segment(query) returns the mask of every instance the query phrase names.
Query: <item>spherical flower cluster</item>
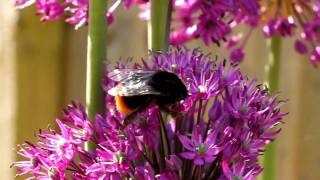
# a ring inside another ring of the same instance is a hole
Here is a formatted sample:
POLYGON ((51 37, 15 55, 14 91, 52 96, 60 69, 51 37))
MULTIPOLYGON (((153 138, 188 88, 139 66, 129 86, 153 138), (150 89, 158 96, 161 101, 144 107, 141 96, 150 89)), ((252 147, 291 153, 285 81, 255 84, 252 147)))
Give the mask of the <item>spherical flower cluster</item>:
POLYGON ((297 52, 301 54, 305 54, 309 55, 311 63, 315 65, 319 64, 320 60, 320 4, 318 0, 296 1, 291 0, 287 1, 255 0, 233 0, 229 1, 219 0, 215 1, 199 0, 175 0, 173 4, 174 8, 174 17, 171 24, 173 29, 171 36, 171 44, 178 45, 190 40, 201 38, 207 46, 212 42, 219 45, 223 40, 224 44, 224 48, 230 50, 230 60, 237 63, 241 62, 244 57, 244 48, 253 30, 257 29, 262 31, 267 39, 274 36, 289 37, 295 40, 294 46, 297 52), (248 31, 243 31, 239 34, 235 34, 235 28, 239 25, 246 25, 248 31))
POLYGON ((171 26, 173 30, 171 33, 171 44, 178 45, 193 39, 201 38, 207 46, 212 42, 218 45, 224 41, 224 48, 230 50, 230 60, 237 63, 241 62, 244 57, 244 48, 253 30, 257 29, 262 31, 267 39, 274 36, 289 37, 295 40, 294 46, 297 52, 301 54, 308 54, 313 65, 317 65, 320 61, 320 4, 318 0, 296 1, 291 0, 287 1, 255 0, 232 0, 228 1, 220 0, 211 1, 205 0, 174 0, 173 5, 174 12, 171 26), (237 34, 234 33, 238 25, 246 26, 247 30, 237 34))
MULTIPOLYGON (((212 59, 197 49, 190 51, 186 49, 176 49, 166 53, 151 53, 152 65, 143 60, 142 64, 126 65, 117 64, 117 68, 131 68, 152 71, 162 70, 172 72, 179 76, 189 90, 189 96, 171 107, 175 113, 162 112, 157 105, 151 104, 145 111, 140 113, 128 126, 123 126, 124 116, 116 110, 115 101, 110 95, 106 95, 106 105, 105 114, 96 116, 94 124, 90 121, 83 107, 77 101, 65 109, 63 119, 56 121, 60 130, 40 131, 37 145, 27 142, 19 147, 18 154, 26 158, 26 160, 12 163, 18 170, 18 174, 41 179, 142 179, 152 180, 157 179, 165 180, 184 179, 215 179, 226 180, 239 179, 252 180, 263 170, 258 164, 258 157, 262 155, 266 144, 270 143, 281 130, 277 127, 284 115, 280 111, 280 107, 283 101, 278 101, 276 96, 270 97, 267 89, 242 75, 236 67, 229 66, 212 59), (90 141, 96 144, 96 151, 85 151, 83 144, 90 141)), ((103 88, 107 91, 116 84, 106 76, 103 82, 103 88)))
POLYGON ((290 0, 292 1, 282 1, 276 2, 262 1, 261 10, 260 20, 262 25, 264 25, 262 29, 265 36, 267 37, 271 37, 275 35, 293 38, 295 41, 294 46, 297 52, 301 54, 305 54, 309 55, 311 63, 316 66, 320 61, 320 48, 319 44, 320 40, 320 5, 319 1, 315 0, 310 0, 296 1, 290 0))
MULTIPOLYGON (((244 57, 244 48, 254 29, 262 30, 266 38, 269 38, 276 35, 295 39, 294 47, 299 54, 308 54, 313 65, 317 65, 320 61, 320 4, 318 0, 287 1, 255 0, 217 0, 213 1, 205 0, 172 0, 172 12, 170 40, 172 45, 179 45, 191 40, 201 38, 206 45, 214 43, 218 45, 224 42, 224 48, 230 50, 230 60, 236 63, 240 63, 244 57), (240 25, 245 25, 247 30, 235 35, 235 29, 240 25)), ((76 29, 83 25, 88 23, 88 0, 65 0, 61 1, 55 0, 15 0, 16 7, 19 9, 35 4, 37 13, 41 18, 42 21, 59 19, 66 16, 66 22, 75 25, 76 29)), ((150 0, 116 0, 110 2, 111 6, 106 13, 107 22, 112 24, 113 18, 113 13, 118 6, 123 2, 125 8, 128 9, 134 4, 138 4, 141 10, 140 17, 146 20, 150 19, 150 0)))
MULTIPOLYGON (((15 0, 15 5, 17 9, 22 9, 29 6, 34 5, 36 6, 36 14, 40 16, 41 21, 55 20, 66 17, 65 21, 70 24, 75 25, 76 29, 88 23, 88 11, 89 1, 87 0, 31 0, 15 0)), ((113 20, 113 13, 123 0, 115 0, 112 4, 106 13, 107 22, 112 24, 113 20)), ((135 1, 135 0, 124 0, 124 7, 128 10, 135 1)))

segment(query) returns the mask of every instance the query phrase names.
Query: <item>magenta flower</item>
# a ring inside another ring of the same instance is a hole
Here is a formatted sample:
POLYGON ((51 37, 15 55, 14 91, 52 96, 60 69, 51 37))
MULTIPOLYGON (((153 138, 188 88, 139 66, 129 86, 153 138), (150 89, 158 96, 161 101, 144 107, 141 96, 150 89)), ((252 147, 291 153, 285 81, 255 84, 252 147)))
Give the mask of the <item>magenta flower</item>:
POLYGON ((237 48, 233 50, 232 51, 230 55, 230 59, 232 62, 237 64, 242 62, 242 61, 244 57, 244 53, 242 48, 237 48))
POLYGON ((320 46, 316 46, 312 53, 310 57, 311 61, 314 65, 318 65, 317 64, 320 60, 320 46))
POLYGON ((147 113, 146 118, 141 118, 139 122, 138 123, 134 125, 135 135, 137 137, 137 141, 143 145, 147 145, 152 148, 157 148, 159 143, 159 131, 160 125, 158 121, 157 122, 155 118, 151 118, 158 115, 157 114, 159 110, 156 108, 152 108, 147 111, 147 113))
POLYGON ((55 0, 37 0, 36 2, 37 14, 41 16, 40 20, 42 21, 51 20, 56 20, 63 16, 64 14, 64 9, 63 5, 55 0))
POLYGON ((102 143, 107 145, 106 146, 100 145, 98 149, 96 150, 97 156, 97 158, 96 158, 98 162, 91 165, 91 166, 87 167, 86 172, 87 175, 94 174, 101 174, 97 177, 101 178, 107 176, 115 178, 121 179, 122 176, 128 174, 130 171, 130 162, 134 160, 137 156, 139 154, 133 150, 128 142, 122 141, 118 143, 109 141, 111 142, 106 142, 102 143))
MULTIPOLYGON (((218 46, 224 43, 225 49, 230 50, 230 58, 232 62, 240 63, 244 58, 245 54, 243 50, 248 40, 251 36, 253 30, 261 30, 267 39, 274 36, 288 37, 301 42, 297 49, 297 44, 294 45, 298 53, 309 55, 312 64, 317 65, 320 61, 316 54, 320 39, 320 18, 319 14, 320 4, 317 0, 312 0, 297 2, 293 1, 286 4, 266 1, 248 0, 227 0, 217 0, 213 1, 203 0, 173 0, 172 5, 173 15, 171 21, 170 43, 174 45, 179 45, 195 39, 202 39, 205 45, 217 44, 218 46), (248 30, 242 35, 234 34, 239 25, 246 26, 248 30), (301 30, 301 33, 296 30, 301 30)), ((61 1, 53 0, 15 0, 15 5, 18 9, 22 9, 35 3, 37 13, 42 21, 51 20, 56 20, 64 17, 67 23, 75 25, 76 29, 88 23, 88 0, 65 0, 61 1)), ((113 13, 122 2, 126 9, 130 8, 135 4, 139 5, 141 12, 139 16, 145 20, 150 20, 150 0, 115 0, 107 11, 106 16, 107 21, 110 25, 114 19, 113 13)))
POLYGON ((64 125, 69 131, 72 136, 73 140, 73 143, 78 144, 88 141, 92 137, 93 131, 93 127, 87 115, 83 106, 78 102, 73 102, 73 104, 69 105, 64 111, 64 116, 63 120, 66 124, 64 125))
MULTIPOLYGON (((194 178, 230 180, 228 179, 254 179, 262 170, 258 163, 258 159, 263 153, 265 146, 272 141, 281 129, 275 127, 280 124, 284 115, 280 111, 280 107, 283 103, 274 96, 270 97, 267 89, 256 85, 256 81, 247 79, 236 67, 226 65, 226 63, 211 59, 209 55, 203 53, 198 49, 191 51, 185 48, 171 50, 166 53, 150 53, 151 65, 142 60, 142 64, 133 64, 129 61, 119 61, 115 68, 137 68, 149 71, 163 70, 176 73, 186 86, 190 95, 187 98, 168 106, 169 110, 163 111, 155 104, 151 104, 140 112, 126 127, 124 123, 125 116, 117 111, 114 98, 107 94, 105 98, 106 109, 103 115, 97 114, 94 124, 89 120, 83 106, 78 102, 74 102, 63 111, 63 118, 56 120, 57 129, 51 129, 47 132, 41 130, 37 136, 38 140, 37 144, 26 143, 19 147, 18 152, 25 160, 15 162, 11 165, 18 169, 17 175, 29 175, 29 178, 44 179, 115 179, 164 180, 194 178), (84 143, 89 141, 96 144, 96 150, 91 152, 84 150, 84 143)), ((117 84, 106 75, 102 87, 106 92, 117 84)), ((106 70, 111 71, 109 64, 106 70)))
POLYGON ((308 53, 308 49, 305 43, 304 43, 300 40, 296 40, 295 42, 295 46, 296 52, 297 50, 300 54, 304 54, 308 53))
POLYGON ((28 174, 32 176, 30 177, 41 179, 46 179, 50 178, 57 179, 64 179, 65 175, 65 170, 68 164, 64 161, 60 161, 55 154, 51 154, 47 151, 40 148, 28 142, 27 142, 21 146, 18 152, 18 154, 24 157, 29 159, 30 160, 14 162, 12 165, 18 168, 18 171, 17 176, 28 174))
POLYGON ((19 155, 29 159, 29 160, 15 162, 11 165, 18 168, 18 171, 17 176, 23 175, 28 173, 33 174, 33 173, 38 171, 41 169, 39 156, 42 155, 48 156, 46 155, 48 154, 44 151, 43 151, 37 147, 32 144, 28 142, 27 142, 21 146, 18 146, 19 148, 18 152, 17 152, 19 155))
POLYGON ((241 62, 244 57, 244 53, 243 49, 251 35, 252 30, 261 30, 267 38, 277 35, 283 37, 287 37, 295 39, 300 39, 301 43, 295 45, 298 53, 305 54, 309 54, 312 64, 316 65, 320 62, 316 54, 316 47, 319 45, 320 35, 319 31, 320 21, 319 11, 320 7, 319 1, 315 0, 296 2, 275 2, 251 0, 227 1, 217 0, 219 1, 210 2, 203 0, 195 0, 191 1, 174 1, 174 14, 178 17, 171 20, 172 24, 175 29, 171 32, 171 44, 178 45, 194 39, 202 39, 207 46, 213 43, 219 45, 225 41, 224 47, 229 51, 231 47, 230 60, 237 63, 241 62), (239 24, 248 26, 248 30, 241 41, 239 36, 234 33, 239 24), (303 32, 297 33, 298 28, 303 32), (308 51, 308 49, 313 49, 313 51, 308 51), (301 40, 303 39, 303 45, 301 40))
POLYGON ((135 170, 135 176, 137 179, 138 180, 155 180, 155 175, 152 167, 147 163, 146 164, 144 167, 136 167, 135 170))
MULTIPOLYGON (((22 9, 35 4, 36 8, 37 15, 39 15, 41 21, 48 21, 57 20, 65 17, 65 21, 70 24, 75 25, 75 30, 82 26, 88 24, 88 7, 89 5, 88 0, 64 0, 60 1, 56 0, 15 0, 15 5, 17 9, 22 9)), ((115 11, 122 1, 120 0, 116 0, 108 10, 106 13, 106 19, 109 24, 113 22, 113 12, 115 11)), ((125 8, 129 8, 135 0, 124 0, 124 4, 125 8)))
POLYGON ((228 164, 226 161, 222 161, 222 167, 223 171, 226 175, 226 179, 239 180, 237 179, 250 180, 254 180, 255 178, 255 174, 259 174, 261 170, 262 169, 257 169, 253 168, 248 170, 246 170, 245 162, 239 162, 231 169, 230 169, 228 164))
POLYGON ((214 132, 210 133, 203 141, 203 138, 199 131, 198 131, 196 127, 193 134, 192 133, 192 138, 191 140, 185 136, 180 134, 178 134, 179 139, 183 146, 187 151, 188 152, 184 152, 180 153, 181 156, 186 159, 193 160, 194 164, 200 166, 206 163, 210 163, 214 161, 217 157, 217 154, 223 149, 215 144, 216 137, 214 136, 218 135, 214 132))

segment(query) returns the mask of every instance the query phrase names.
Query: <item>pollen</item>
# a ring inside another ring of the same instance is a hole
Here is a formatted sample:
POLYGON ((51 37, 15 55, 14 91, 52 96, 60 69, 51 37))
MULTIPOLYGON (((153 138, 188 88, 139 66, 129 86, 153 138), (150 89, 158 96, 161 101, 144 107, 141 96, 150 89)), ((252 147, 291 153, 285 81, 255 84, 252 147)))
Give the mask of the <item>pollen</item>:
POLYGON ((198 87, 198 91, 201 93, 203 93, 207 92, 207 87, 203 85, 199 85, 198 87))
POLYGON ((173 64, 170 66, 174 69, 178 68, 177 67, 177 64, 173 64))

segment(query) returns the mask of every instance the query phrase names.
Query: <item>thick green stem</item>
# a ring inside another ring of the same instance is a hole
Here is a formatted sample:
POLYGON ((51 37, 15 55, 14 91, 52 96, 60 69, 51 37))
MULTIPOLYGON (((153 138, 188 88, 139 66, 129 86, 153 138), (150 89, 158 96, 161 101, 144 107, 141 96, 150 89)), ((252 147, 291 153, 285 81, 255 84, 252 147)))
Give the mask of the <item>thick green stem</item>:
MULTIPOLYGON (((281 54, 281 37, 279 36, 275 36, 268 42, 269 50, 270 50, 269 55, 269 60, 267 68, 268 82, 268 87, 271 94, 272 94, 278 91, 279 85, 280 74, 281 54)), ((264 170, 262 175, 262 179, 265 180, 275 180, 276 168, 276 144, 277 143, 273 142, 266 147, 266 151, 263 158, 263 166, 264 170)))
MULTIPOLYGON (((104 62, 106 59, 106 37, 107 27, 106 20, 107 0, 89 0, 89 17, 87 53, 87 64, 86 87, 86 102, 87 112, 90 119, 94 121, 96 113, 102 113, 104 108, 104 94, 101 85, 102 80, 104 72, 104 62)), ((92 142, 85 145, 87 150, 94 150, 95 146, 92 142)))
POLYGON ((171 0, 151 0, 151 21, 148 25, 148 49, 154 51, 168 51, 169 41, 170 22, 171 16, 171 0))

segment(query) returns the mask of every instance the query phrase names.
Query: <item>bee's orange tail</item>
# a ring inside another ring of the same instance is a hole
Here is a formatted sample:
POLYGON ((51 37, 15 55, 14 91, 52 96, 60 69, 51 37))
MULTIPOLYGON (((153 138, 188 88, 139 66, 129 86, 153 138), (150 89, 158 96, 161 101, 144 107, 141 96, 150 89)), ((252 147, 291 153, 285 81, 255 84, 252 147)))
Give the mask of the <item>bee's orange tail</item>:
POLYGON ((130 109, 125 103, 122 96, 115 96, 116 107, 118 111, 125 114, 126 115, 132 114, 131 113, 135 110, 130 109))

